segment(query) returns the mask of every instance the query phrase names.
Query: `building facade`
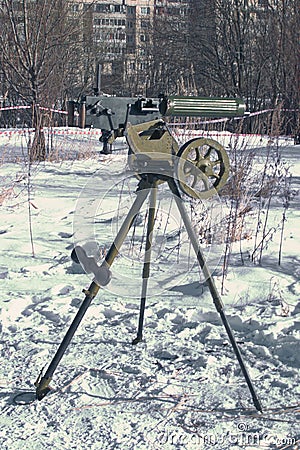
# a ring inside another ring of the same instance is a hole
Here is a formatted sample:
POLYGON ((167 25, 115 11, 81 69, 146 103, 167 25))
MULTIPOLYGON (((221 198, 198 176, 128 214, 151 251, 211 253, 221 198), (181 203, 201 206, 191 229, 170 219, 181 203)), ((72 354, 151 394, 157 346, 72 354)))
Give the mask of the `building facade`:
MULTIPOLYGON (((168 46, 172 55, 179 55, 174 64, 182 66, 176 68, 176 76, 180 77, 184 66, 184 60, 192 66, 190 54, 201 53, 201 46, 209 49, 210 44, 214 41, 216 35, 217 11, 215 0, 104 0, 92 2, 91 0, 70 0, 71 7, 82 13, 84 42, 89 42, 95 56, 94 70, 98 62, 101 67, 101 80, 102 90, 109 93, 124 94, 136 93, 146 95, 154 90, 155 78, 155 70, 159 72, 156 77, 164 77, 164 59, 169 65, 173 64, 168 59, 168 46), (192 41, 193 37, 198 44, 197 49, 192 41), (175 49, 178 44, 178 53, 175 49)), ((249 8, 257 18, 263 18, 266 10, 271 6, 275 6, 278 0, 240 0, 239 4, 243 4, 244 9, 249 8)), ((237 6, 236 2, 232 1, 232 10, 237 6)))
POLYGON ((134 93, 147 94, 147 87, 149 83, 149 72, 153 63, 154 45, 157 45, 157 40, 153 39, 156 23, 163 17, 169 17, 178 27, 182 27, 186 22, 190 0, 103 0, 95 3, 88 0, 70 0, 70 8, 82 17, 83 25, 84 42, 90 42, 90 47, 94 47, 95 58, 101 67, 101 82, 103 91, 118 93, 134 93))

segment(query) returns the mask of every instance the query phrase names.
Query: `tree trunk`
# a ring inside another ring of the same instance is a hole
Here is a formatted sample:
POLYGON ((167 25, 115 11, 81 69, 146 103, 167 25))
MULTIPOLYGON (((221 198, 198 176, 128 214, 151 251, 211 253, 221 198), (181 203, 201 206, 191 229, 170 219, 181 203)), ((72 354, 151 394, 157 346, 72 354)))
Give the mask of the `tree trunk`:
POLYGON ((46 144, 44 132, 43 127, 43 117, 38 104, 34 103, 32 105, 32 126, 34 129, 34 137, 32 143, 29 148, 29 152, 30 162, 39 161, 44 161, 46 158, 46 144))

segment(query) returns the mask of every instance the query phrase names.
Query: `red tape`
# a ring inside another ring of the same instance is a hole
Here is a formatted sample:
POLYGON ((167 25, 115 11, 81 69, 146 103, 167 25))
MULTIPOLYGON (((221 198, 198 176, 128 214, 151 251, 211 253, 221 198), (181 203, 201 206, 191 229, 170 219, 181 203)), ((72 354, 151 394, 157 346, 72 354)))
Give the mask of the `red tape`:
MULTIPOLYGON (((0 107, 0 111, 14 110, 25 109, 29 109, 33 107, 31 106, 25 106, 20 105, 22 106, 14 106, 0 107)), ((64 110, 55 109, 53 108, 43 107, 39 107, 39 109, 62 114, 68 114, 68 112, 64 110)))
MULTIPOLYGON (((96 135, 100 135, 102 134, 100 129, 79 129, 73 128, 65 129, 55 128, 51 129, 47 128, 44 128, 44 132, 47 133, 55 135, 89 135, 91 136, 96 135)), ((32 133, 36 132, 34 128, 24 128, 20 129, 12 129, 6 130, 0 129, 0 135, 4 135, 11 136, 16 134, 19 135, 31 133, 32 133)))
POLYGON ((32 107, 29 106, 11 106, 7 107, 0 107, 0 111, 11 110, 24 109, 28 109, 32 107))

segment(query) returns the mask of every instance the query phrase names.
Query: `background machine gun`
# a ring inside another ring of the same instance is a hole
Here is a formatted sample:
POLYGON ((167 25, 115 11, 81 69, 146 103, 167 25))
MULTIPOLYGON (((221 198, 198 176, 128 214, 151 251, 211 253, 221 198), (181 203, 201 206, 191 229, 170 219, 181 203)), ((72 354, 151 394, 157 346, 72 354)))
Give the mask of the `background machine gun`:
MULTIPOLYGON (((223 146, 213 139, 203 138, 192 139, 179 148, 176 140, 172 137, 167 122, 163 119, 170 116, 191 117, 222 118, 230 118, 244 115, 246 107, 243 99, 233 98, 217 98, 170 96, 161 96, 156 98, 119 97, 99 96, 85 96, 78 106, 79 114, 79 126, 83 128, 87 127, 101 129, 102 133, 100 140, 103 144, 102 153, 106 154, 111 153, 111 144, 119 137, 125 136, 130 147, 131 159, 137 165, 137 169, 142 169, 142 161, 148 160, 164 166, 168 163, 175 172, 181 190, 192 197, 208 198, 225 185, 229 172, 229 159, 223 146)), ((74 125, 74 103, 69 110, 69 125, 74 125)))
POLYGON ((203 273, 216 309, 219 314, 250 391, 256 409, 262 412, 262 407, 245 365, 224 310, 224 306, 206 262, 195 231, 185 208, 181 192, 193 198, 209 198, 225 184, 229 173, 229 159, 224 148, 215 140, 204 138, 196 138, 187 142, 180 147, 172 135, 164 116, 176 116, 229 117, 240 116, 245 113, 245 103, 240 99, 185 97, 174 96, 155 99, 125 98, 98 96, 84 98, 80 106, 80 123, 82 127, 94 127, 102 129, 103 152, 108 152, 108 147, 117 137, 126 136, 129 147, 128 162, 139 181, 136 191, 136 197, 127 215, 102 263, 98 265, 95 259, 87 255, 82 247, 76 245, 71 256, 74 261, 82 265, 86 272, 94 274, 94 278, 88 289, 84 290, 85 298, 46 372, 40 374, 36 382, 36 398, 40 400, 50 391, 49 383, 56 368, 59 363, 90 304, 101 288, 110 282, 111 274, 110 269, 128 233, 147 198, 148 206, 144 262, 142 274, 142 285, 140 311, 137 334, 132 343, 136 344, 142 340, 143 324, 151 260, 152 239, 157 207, 157 191, 160 184, 166 183, 174 199, 198 262, 199 267, 203 273))
POLYGON ((108 151, 108 144, 112 144, 114 140, 118 137, 124 136, 127 122, 135 125, 152 120, 169 116, 220 118, 242 116, 245 114, 245 102, 241 99, 193 97, 167 96, 161 95, 157 98, 129 97, 119 97, 100 95, 102 96, 87 96, 83 97, 80 103, 72 101, 68 102, 68 126, 74 126, 75 122, 75 109, 77 109, 79 115, 78 126, 82 128, 94 128, 101 129, 102 133, 101 142, 103 142, 103 152, 108 151))

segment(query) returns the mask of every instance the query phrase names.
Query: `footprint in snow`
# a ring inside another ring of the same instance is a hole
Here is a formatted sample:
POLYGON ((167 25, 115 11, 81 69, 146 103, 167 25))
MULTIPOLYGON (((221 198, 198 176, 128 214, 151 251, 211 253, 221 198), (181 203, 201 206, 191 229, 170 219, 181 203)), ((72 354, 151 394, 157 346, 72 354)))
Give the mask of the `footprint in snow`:
POLYGON ((59 232, 58 234, 61 238, 66 239, 71 238, 73 235, 73 233, 59 232))
POLYGON ((0 266, 0 279, 4 279, 8 277, 8 268, 4 266, 0 266))
POLYGON ((59 314, 56 314, 51 311, 44 310, 40 310, 39 313, 46 318, 46 319, 51 321, 55 323, 60 323, 61 321, 61 316, 60 318, 59 314))
POLYGON ((57 296, 63 296, 67 295, 72 291, 74 290, 74 287, 70 285, 58 285, 54 287, 51 290, 52 295, 57 296))

